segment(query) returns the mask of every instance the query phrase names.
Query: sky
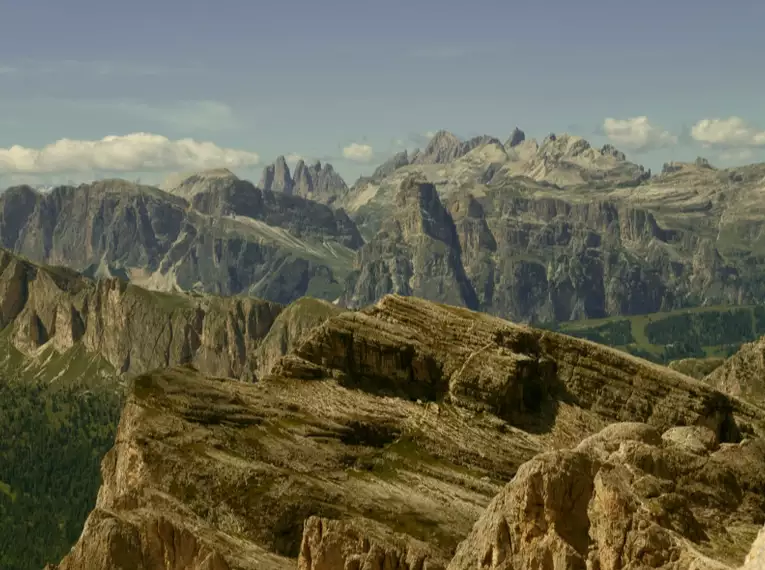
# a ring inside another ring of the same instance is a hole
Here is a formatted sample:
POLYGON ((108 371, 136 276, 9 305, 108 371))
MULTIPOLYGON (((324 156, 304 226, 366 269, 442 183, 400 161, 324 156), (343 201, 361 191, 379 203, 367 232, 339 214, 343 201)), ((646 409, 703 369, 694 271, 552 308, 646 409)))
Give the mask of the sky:
POLYGON ((538 140, 552 132, 578 134, 598 146, 610 141, 634 161, 656 170, 665 162, 705 156, 717 167, 765 160, 765 3, 760 0, 643 0, 639 2, 612 0, 463 1, 445 0, 374 1, 138 0, 117 3, 91 0, 0 0, 0 185, 81 181, 109 175, 156 183, 170 173, 226 166, 244 178, 258 179, 260 169, 280 155, 331 162, 350 183, 399 150, 424 146, 432 133, 443 128, 464 138, 487 133, 504 141, 516 125, 538 140))

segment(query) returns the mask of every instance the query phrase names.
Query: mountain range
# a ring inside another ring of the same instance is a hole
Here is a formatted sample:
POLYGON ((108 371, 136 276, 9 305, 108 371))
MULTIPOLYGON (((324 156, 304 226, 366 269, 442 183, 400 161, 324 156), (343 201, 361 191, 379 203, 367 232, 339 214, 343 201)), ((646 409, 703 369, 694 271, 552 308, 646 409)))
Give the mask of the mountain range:
POLYGON ((652 174, 610 145, 597 149, 578 136, 552 134, 539 143, 516 129, 504 143, 487 135, 464 141, 445 131, 437 132, 424 150, 398 154, 349 188, 329 164, 298 162, 292 173, 283 156, 265 168, 258 187, 223 169, 175 177, 158 188, 113 179, 39 192, 25 186, 9 188, 0 198, 0 244, 37 262, 66 265, 91 276, 118 276, 152 289, 197 291, 223 295, 246 294, 286 304, 307 294, 354 309, 373 302, 390 292, 459 305, 518 321, 541 323, 648 313, 696 306, 751 304, 763 297, 762 219, 765 164, 718 170, 702 158, 693 163, 667 163, 659 174, 652 174))
POLYGON ((408 570, 640 570, 760 570, 765 529, 765 390, 762 340, 745 344, 730 359, 704 352, 713 345, 732 350, 763 331, 761 234, 765 164, 721 170, 704 161, 669 163, 655 175, 609 145, 596 149, 579 136, 551 134, 538 144, 516 129, 505 141, 486 135, 465 141, 440 130, 423 150, 400 153, 349 187, 328 164, 299 162, 291 172, 283 156, 265 169, 258 187, 223 168, 176 176, 157 187, 111 179, 43 191, 17 185, 0 196, 0 427, 14 436, 0 442, 0 564, 14 570, 47 566, 48 570, 246 570, 261 568, 408 570), (663 367, 625 352, 663 350, 665 358, 689 356, 674 345, 693 341, 692 356, 663 367), (44 540, 33 546, 28 537, 31 520, 44 540))

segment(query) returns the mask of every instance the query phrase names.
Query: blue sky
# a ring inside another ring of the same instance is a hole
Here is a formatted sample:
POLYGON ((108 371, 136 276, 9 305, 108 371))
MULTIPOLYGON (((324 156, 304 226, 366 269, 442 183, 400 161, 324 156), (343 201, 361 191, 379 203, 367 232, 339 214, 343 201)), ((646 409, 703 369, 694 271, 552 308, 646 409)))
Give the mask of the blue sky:
POLYGON ((228 158, 235 172, 257 178, 259 167, 281 154, 329 160, 350 182, 400 148, 422 145, 425 133, 444 128, 464 137, 486 133, 504 139, 517 124, 534 138, 566 131, 581 135, 599 145, 611 139, 632 159, 656 169, 665 161, 692 159, 701 154, 720 166, 765 159, 765 33, 765 1, 745 0, 725 3, 718 0, 568 1, 419 1, 353 2, 342 0, 275 2, 235 0, 134 0, 130 2, 28 0, 4 3, 0 30, 0 174, 3 181, 86 179, 99 167, 125 170, 121 175, 159 181, 168 170, 188 170, 191 163, 209 167, 228 158), (112 140, 120 147, 104 157, 100 139, 144 132, 159 136, 112 140), (43 161, 35 152, 64 138, 69 141, 47 150, 43 161), (175 141, 188 138, 207 144, 179 145, 175 141), (342 152, 353 143, 364 152, 342 152))

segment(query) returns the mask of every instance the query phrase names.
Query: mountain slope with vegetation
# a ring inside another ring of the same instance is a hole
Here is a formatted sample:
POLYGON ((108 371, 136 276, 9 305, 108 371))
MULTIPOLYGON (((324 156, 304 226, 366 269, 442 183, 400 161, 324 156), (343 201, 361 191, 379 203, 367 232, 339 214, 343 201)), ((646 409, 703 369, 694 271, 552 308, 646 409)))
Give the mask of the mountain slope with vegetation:
POLYGON ((102 458, 113 444, 123 396, 115 391, 102 388, 84 390, 80 385, 51 389, 45 384, 11 380, 0 375, 0 512, 0 568, 7 570, 39 570, 47 562, 64 556, 81 533, 83 523, 94 506, 100 481, 99 468, 102 458))

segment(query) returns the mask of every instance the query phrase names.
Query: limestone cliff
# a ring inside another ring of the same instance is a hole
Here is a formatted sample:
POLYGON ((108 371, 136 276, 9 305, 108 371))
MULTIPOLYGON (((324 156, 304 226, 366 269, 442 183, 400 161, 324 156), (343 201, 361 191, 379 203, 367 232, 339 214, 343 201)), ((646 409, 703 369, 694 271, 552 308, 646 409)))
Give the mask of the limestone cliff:
POLYGON ((493 500, 449 565, 449 570, 481 568, 523 570, 538 568, 561 570, 656 568, 679 570, 713 570, 739 567, 762 524, 762 510, 765 505, 765 478, 760 468, 765 460, 765 440, 722 446, 707 428, 683 427, 661 432, 643 424, 614 424, 571 449, 543 454, 522 466, 511 483, 493 500))
POLYGON ((294 186, 294 182, 291 177, 289 168, 287 164, 284 156, 279 156, 274 163, 265 167, 262 174, 258 187, 267 191, 280 191, 288 194, 292 194, 294 186))
POLYGON ((96 505, 75 548, 58 566, 59 570, 127 569, 224 570, 291 567, 320 570, 332 568, 440 569, 479 522, 451 565, 485 565, 519 559, 529 568, 565 569, 593 544, 606 569, 619 570, 620 535, 630 540, 624 555, 659 561, 656 543, 682 553, 696 551, 723 562, 740 562, 765 516, 763 494, 765 412, 680 374, 582 340, 515 325, 490 316, 412 298, 388 296, 367 310, 333 315, 256 385, 206 378, 187 366, 140 376, 133 383, 114 447, 103 462, 103 485, 96 505), (529 558, 518 559, 521 543, 507 541, 521 531, 530 537, 529 558), (491 527, 495 514, 517 517, 519 527, 491 527), (581 440, 615 422, 645 422, 642 426, 613 427, 579 446, 581 440), (583 539, 578 522, 592 521, 593 539, 583 539), (511 515, 505 515, 506 495, 529 498, 525 503, 510 502, 511 515), (571 502, 573 517, 560 520, 571 502), (486 550, 482 536, 498 548, 486 550), (549 551, 567 558, 544 558, 549 551))
POLYGON ((331 164, 317 161, 307 166, 303 159, 299 159, 295 166, 293 175, 291 175, 284 156, 279 156, 273 165, 265 166, 259 185, 263 190, 272 190, 294 195, 321 203, 331 204, 348 192, 348 186, 331 164))
MULTIPOLYGON (((443 225, 455 225, 460 244, 460 265, 476 295, 478 309, 506 318, 537 323, 640 314, 704 305, 759 303, 765 292, 760 277, 763 266, 757 252, 763 231, 763 166, 753 165, 723 172, 701 163, 684 164, 655 177, 608 144, 598 150, 583 139, 569 135, 550 135, 540 145, 517 132, 504 145, 489 139, 460 155, 456 137, 443 135, 434 140, 431 157, 386 167, 384 176, 361 179, 341 202, 367 239, 378 251, 395 250, 398 237, 386 230, 392 217, 402 217, 397 197, 406 181, 414 177, 433 186, 447 212, 443 225)), ((380 297, 372 284, 377 282, 379 262, 359 251, 354 275, 368 275, 351 283, 345 294, 358 295, 358 303, 371 302, 380 297)), ((389 281, 417 279, 406 264, 400 264, 401 272, 384 277, 389 281)), ((423 286, 440 278, 421 275, 423 286)), ((453 297, 439 300, 456 303, 453 297)))
POLYGON ((109 274, 127 278, 139 285, 158 290, 192 290, 223 295, 248 294, 286 304, 306 294, 334 301, 341 293, 344 277, 351 270, 353 251, 363 243, 355 224, 342 212, 297 196, 259 189, 226 171, 215 171, 189 176, 167 192, 118 180, 105 180, 77 187, 58 187, 43 195, 25 186, 8 189, 0 198, 0 245, 38 262, 66 266, 95 276, 109 274))
POLYGON ((475 293, 463 270, 460 257, 460 246, 453 221, 441 202, 434 186, 415 177, 404 180, 396 199, 394 213, 385 222, 376 236, 360 250, 357 260, 357 274, 350 279, 343 302, 351 307, 359 307, 373 302, 388 293, 417 296, 422 298, 475 308, 477 304, 475 293))
POLYGON ((274 321, 265 337, 258 347, 255 354, 259 377, 269 375, 273 368, 284 355, 290 353, 302 344, 315 328, 321 325, 329 318, 343 311, 341 307, 320 300, 308 298, 302 298, 290 304, 281 311, 274 321))
MULTIPOLYGON (((69 360, 68 366, 76 368, 82 359, 97 356, 104 360, 115 375, 135 375, 157 368, 189 363, 212 375, 251 380, 256 376, 257 362, 253 355, 282 309, 281 305, 252 298, 233 298, 151 292, 117 279, 92 281, 66 269, 35 265, 0 249, 0 327, 11 346, 30 359, 43 359, 53 353, 79 354, 78 359, 69 360)), ((58 370, 59 376, 66 374, 68 370, 58 370)), ((80 376, 86 376, 88 371, 83 369, 80 376)))

